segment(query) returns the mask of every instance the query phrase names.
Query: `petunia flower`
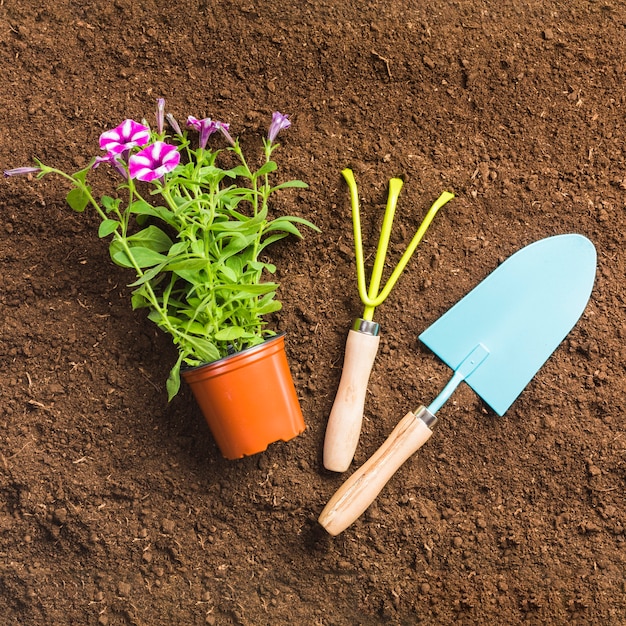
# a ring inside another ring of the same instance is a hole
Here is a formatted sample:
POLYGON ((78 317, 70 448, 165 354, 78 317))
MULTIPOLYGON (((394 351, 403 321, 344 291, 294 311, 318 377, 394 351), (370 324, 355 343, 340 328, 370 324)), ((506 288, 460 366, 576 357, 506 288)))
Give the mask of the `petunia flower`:
POLYGON ((230 124, 221 122, 215 122, 218 130, 219 130, 229 143, 234 147, 235 143, 232 137, 229 132, 230 124))
POLYGON ((163 177, 167 173, 171 172, 180 163, 180 154, 175 147, 164 142, 160 141, 156 141, 139 152, 131 156, 128 163, 130 178, 144 181, 151 182, 163 177))
POLYGON ((144 146, 150 141, 150 131, 148 127, 140 124, 128 118, 117 127, 101 134, 99 142, 101 149, 113 155, 119 155, 137 146, 144 146))
POLYGON ((165 111, 165 100, 166 99, 162 98, 157 99, 156 120, 157 134, 162 135, 164 129, 165 111))
POLYGON ((200 120, 192 116, 188 116, 187 123, 188 127, 192 128, 200 133, 199 144, 200 148, 204 149, 211 134, 212 134, 218 130, 218 123, 209 118, 205 118, 200 120))
POLYGON ((165 117, 170 126, 174 131, 177 135, 182 136, 182 131, 177 121, 171 113, 167 113, 165 117))
POLYGON ((292 125, 288 118, 288 115, 284 115, 277 111, 273 113, 272 120, 271 124, 269 128, 267 137, 270 143, 273 143, 276 137, 281 130, 289 128, 292 125))
POLYGON ((7 170, 4 170, 4 177, 10 177, 38 173, 42 170, 38 167, 31 167, 25 166, 27 167, 20 167, 7 170))
POLYGON ((92 165, 92 169, 98 168, 101 163, 107 163, 112 166, 125 178, 127 178, 127 173, 122 163, 121 163, 116 155, 108 153, 103 156, 96 157, 92 165))

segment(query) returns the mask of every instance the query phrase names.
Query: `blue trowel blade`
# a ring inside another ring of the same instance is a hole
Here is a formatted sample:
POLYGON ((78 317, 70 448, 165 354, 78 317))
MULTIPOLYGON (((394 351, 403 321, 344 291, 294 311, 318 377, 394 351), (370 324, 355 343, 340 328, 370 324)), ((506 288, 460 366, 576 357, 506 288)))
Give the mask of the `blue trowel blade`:
POLYGON ((477 344, 484 344, 490 355, 464 380, 498 415, 503 415, 572 328, 584 311, 593 286, 596 270, 596 251, 591 241, 579 234, 565 234, 542 239, 516 252, 419 336, 420 340, 455 371, 477 344))

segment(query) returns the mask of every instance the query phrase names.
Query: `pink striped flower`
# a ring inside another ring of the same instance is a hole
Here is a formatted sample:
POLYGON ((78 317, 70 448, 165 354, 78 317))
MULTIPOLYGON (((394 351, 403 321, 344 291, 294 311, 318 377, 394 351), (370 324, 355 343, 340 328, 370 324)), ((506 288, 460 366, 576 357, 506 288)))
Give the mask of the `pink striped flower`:
POLYGON ((175 146, 173 146, 161 141, 156 141, 139 152, 131 156, 128 163, 130 178, 144 181, 151 182, 163 177, 167 173, 173 171, 180 162, 180 155, 175 146))
POLYGON ((114 156, 121 154, 135 147, 146 145, 150 139, 150 129, 130 119, 127 119, 117 127, 101 134, 99 142, 101 149, 114 156))

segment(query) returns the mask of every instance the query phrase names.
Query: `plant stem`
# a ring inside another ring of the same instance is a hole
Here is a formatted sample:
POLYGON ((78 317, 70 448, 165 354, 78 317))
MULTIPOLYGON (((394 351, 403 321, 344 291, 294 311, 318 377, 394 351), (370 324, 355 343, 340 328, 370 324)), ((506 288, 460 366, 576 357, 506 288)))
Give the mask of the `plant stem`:
MULTIPOLYGON (((70 175, 60 170, 46 166, 42 171, 44 175, 50 173, 56 174, 69 181, 80 190, 87 198, 90 205, 94 207, 99 216, 102 221, 109 219, 93 196, 89 187, 85 182, 73 175, 70 175)), ((143 277, 145 273, 138 264, 132 252, 132 247, 128 245, 127 238, 127 232, 129 213, 128 209, 120 214, 120 225, 122 229, 121 235, 116 229, 113 233, 114 240, 120 244, 125 254, 131 263, 138 277, 143 277)), ((152 307, 157 311, 166 329, 174 336, 185 338, 185 333, 183 333, 170 324, 166 311, 161 306, 157 297, 148 280, 144 284, 148 298, 152 307)), ((137 195, 135 189, 134 184, 130 183, 128 188, 129 190, 129 207, 132 203, 132 199, 133 195, 137 195)))

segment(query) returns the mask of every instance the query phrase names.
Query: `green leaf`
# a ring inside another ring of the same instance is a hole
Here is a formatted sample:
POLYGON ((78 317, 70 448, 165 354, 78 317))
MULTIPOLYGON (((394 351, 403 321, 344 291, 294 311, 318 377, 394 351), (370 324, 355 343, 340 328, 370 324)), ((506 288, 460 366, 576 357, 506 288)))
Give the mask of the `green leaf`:
POLYGON ((240 292, 246 294, 257 295, 261 295, 277 289, 279 285, 276 283, 266 282, 268 283, 254 284, 230 284, 218 285, 214 288, 217 290, 222 290, 230 292, 240 292))
POLYGON ((263 232, 280 231, 292 234, 302 239, 302 234, 298 229, 289 219, 285 218, 277 218, 268 224, 263 232))
POLYGON ((256 173, 256 176, 260 176, 268 174, 276 170, 277 166, 276 162, 272 161, 269 161, 263 165, 256 173))
POLYGON ((169 328, 167 328, 167 324, 173 327, 178 328, 182 328, 184 322, 179 318, 172 316, 167 316, 166 321, 160 312, 156 309, 152 309, 147 316, 149 320, 156 324, 165 330, 169 331, 169 328))
POLYGON ((259 253, 266 247, 277 241, 281 240, 288 236, 289 233, 282 232, 280 233, 276 233, 264 238, 260 246, 258 251, 259 253))
POLYGON ((88 175, 92 170, 96 160, 94 157, 87 166, 73 174, 72 177, 80 182, 85 183, 86 179, 88 175))
POLYGON ((204 246, 202 241, 198 241, 194 240, 189 242, 190 244, 191 252, 199 257, 202 257, 204 250, 204 246))
POLYGON ((136 290, 132 293, 131 300, 131 304, 133 311, 141 308, 145 308, 151 306, 150 302, 141 290, 136 290))
POLYGON ((147 316, 149 320, 158 325, 162 322, 162 318, 159 312, 159 311, 153 309, 149 312, 148 316, 147 316))
POLYGON ((233 212, 233 216, 236 216, 234 212, 238 205, 244 200, 253 203, 254 196, 260 194, 257 192, 255 193, 253 189, 230 187, 227 189, 221 190, 216 196, 216 200, 228 210, 233 212))
POLYGON ((223 276, 228 280, 233 282, 234 284, 238 279, 237 273, 229 267, 224 265, 217 266, 217 272, 223 276))
POLYGON ((125 249, 119 249, 112 254, 112 260, 117 264, 123 267, 135 267, 135 265, 141 268, 153 267, 167 261, 167 257, 149 248, 133 246, 130 250, 134 264, 125 249))
POLYGON ((154 207, 145 201, 146 200, 140 199, 142 200, 137 200, 131 203, 128 208, 129 212, 137 214, 155 215, 154 207))
POLYGON ((242 328, 237 326, 231 326, 226 328, 222 329, 215 334, 215 339, 219 341, 232 341, 240 338, 246 335, 246 331, 242 328))
POLYGON ((134 202, 129 206, 129 212, 144 217, 156 217, 171 225, 175 225, 176 220, 173 212, 162 206, 154 207, 142 199, 134 202))
POLYGON ((253 244, 256 238, 255 234, 247 236, 236 232, 231 240, 222 250, 219 257, 223 260, 234 255, 238 254, 253 244))
POLYGON ((155 278, 159 273, 163 271, 163 263, 152 268, 147 271, 140 277, 135 281, 129 284, 128 287, 138 287, 151 280, 155 278))
MULTIPOLYGON (((310 221, 300 217, 294 216, 283 216, 274 220, 268 224, 265 230, 274 230, 276 226, 283 230, 288 230, 288 228, 283 227, 287 223, 291 225, 294 228, 293 224, 300 224, 308 227, 316 232, 322 232, 319 228, 310 221)), ((294 232, 290 230, 287 232, 294 232)))
POLYGON ((173 243, 169 236, 164 231, 153 225, 151 225, 126 239, 131 247, 140 247, 147 248, 156 252, 168 252, 173 245, 173 243))
MULTIPOLYGON (((225 260, 225 265, 235 272, 239 276, 243 274, 243 270, 244 262, 243 258, 240 256, 231 256, 225 260)), ((240 282, 239 280, 236 282, 240 282)))
POLYGON ((240 177, 249 178, 250 174, 248 169, 242 165, 236 167, 226 171, 225 174, 232 178, 240 177))
POLYGON ((270 263, 262 263, 264 262, 254 260, 253 262, 252 260, 248 262, 248 266, 255 271, 261 271, 265 270, 272 274, 276 272, 276 266, 270 263))
POLYGON ((194 355, 202 361, 209 362, 217 360, 221 356, 216 346, 209 340, 196 337, 186 336, 184 340, 183 340, 186 345, 190 346, 194 355))
POLYGON ((99 238, 103 238, 113 233, 118 227, 120 223, 117 220, 107 219, 102 221, 99 227, 98 234, 99 238))
POLYGON ((198 174, 194 176, 194 183, 201 182, 206 186, 217 185, 226 175, 231 176, 228 172, 221 169, 213 165, 209 165, 200 168, 198 174))
POLYGON ((304 189, 309 188, 308 184, 302 181, 298 180, 290 180, 292 181, 287 181, 276 186, 271 189, 270 193, 283 189, 290 188, 300 188, 304 189))
POLYGON ((186 327, 186 332, 191 334, 202 335, 207 335, 207 330, 205 326, 198 322, 190 322, 186 327))
POLYGON ((239 232, 243 235, 246 231, 250 229, 250 222, 252 218, 247 221, 241 220, 215 220, 213 224, 211 225, 210 230, 217 233, 230 233, 234 234, 239 232))
POLYGON ((213 225, 212 230, 243 230, 249 233, 257 233, 265 224, 268 213, 268 209, 266 206, 253 216, 249 216, 238 212, 233 209, 228 210, 228 214, 235 219, 228 220, 226 216, 222 215, 222 220, 218 221, 213 225))
POLYGON ((184 269, 180 269, 176 270, 171 270, 184 281, 193 285, 204 282, 205 278, 203 276, 198 270, 184 269))
POLYGON ((195 271, 205 269, 207 266, 207 260, 199 258, 189 258, 185 259, 175 259, 166 264, 164 268, 166 270, 174 272, 179 272, 185 270, 191 270, 195 271))
POLYGON ((101 197, 100 201, 106 212, 110 212, 118 207, 121 203, 121 199, 115 199, 109 196, 105 195, 101 197))
POLYGON ((281 219, 287 219, 292 222, 304 225, 316 232, 320 233, 321 229, 307 219, 296 216, 290 216, 288 217, 278 218, 281 219))
POLYGON ((271 300, 255 309, 255 315, 266 315, 276 311, 281 310, 282 306, 281 302, 276 300, 271 300))
POLYGON ((177 394, 180 388, 181 383, 180 376, 180 368, 182 363, 183 357, 181 353, 176 363, 170 372, 166 383, 166 387, 168 395, 168 401, 171 401, 177 394))
POLYGON ((66 201, 69 206, 73 210, 77 212, 83 212, 89 202, 89 196, 83 189, 79 188, 75 188, 70 190, 66 197, 66 201))
POLYGON ((168 252, 168 256, 172 257, 180 255, 184 253, 188 250, 189 246, 189 242, 186 241, 182 241, 175 244, 170 248, 168 252))

